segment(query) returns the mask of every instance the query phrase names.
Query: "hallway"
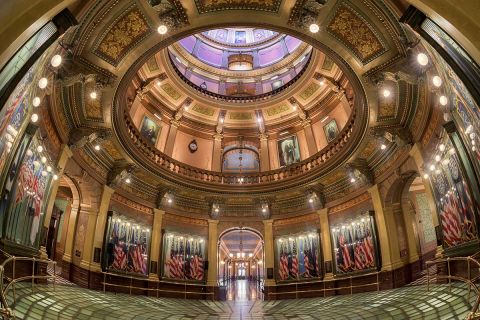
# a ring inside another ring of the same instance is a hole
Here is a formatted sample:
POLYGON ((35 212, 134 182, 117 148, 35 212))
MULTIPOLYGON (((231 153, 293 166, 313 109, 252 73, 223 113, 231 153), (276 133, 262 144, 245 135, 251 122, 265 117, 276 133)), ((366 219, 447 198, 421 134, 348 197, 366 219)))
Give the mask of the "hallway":
POLYGON ((246 301, 259 300, 263 300, 263 295, 261 291, 260 285, 258 282, 245 280, 237 280, 231 281, 227 284, 227 301, 246 301))

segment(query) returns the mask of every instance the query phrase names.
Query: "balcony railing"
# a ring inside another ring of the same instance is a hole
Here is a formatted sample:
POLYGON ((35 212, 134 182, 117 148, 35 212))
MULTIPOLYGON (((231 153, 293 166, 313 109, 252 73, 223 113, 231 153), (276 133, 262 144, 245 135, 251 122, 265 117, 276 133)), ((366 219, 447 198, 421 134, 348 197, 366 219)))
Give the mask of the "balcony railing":
POLYGON ((236 174, 211 171, 194 167, 175 160, 162 152, 146 141, 132 122, 131 118, 126 110, 124 114, 124 120, 127 130, 127 134, 132 144, 142 152, 143 156, 147 158, 164 172, 179 175, 195 181, 223 185, 259 185, 282 181, 291 180, 308 173, 313 173, 341 151, 347 144, 353 133, 355 122, 355 111, 353 110, 350 118, 341 132, 338 137, 323 149, 312 156, 300 162, 274 170, 254 173, 236 174))

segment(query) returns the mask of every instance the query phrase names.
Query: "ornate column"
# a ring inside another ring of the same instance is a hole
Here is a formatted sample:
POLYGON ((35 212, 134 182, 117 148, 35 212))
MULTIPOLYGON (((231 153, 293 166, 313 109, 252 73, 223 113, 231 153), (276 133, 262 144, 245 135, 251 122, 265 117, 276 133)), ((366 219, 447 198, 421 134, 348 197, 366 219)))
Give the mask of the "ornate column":
POLYGON ((173 119, 170 122, 170 126, 165 146, 164 152, 166 155, 171 157, 172 155, 176 137, 178 126, 180 125, 180 121, 173 119))
POLYGON ((217 133, 213 135, 214 141, 213 151, 212 156, 212 171, 216 171, 219 172, 221 171, 222 161, 222 144, 223 134, 217 132, 217 133))
MULTIPOLYGON (((60 178, 52 181, 51 188, 47 202, 45 213, 45 217, 43 225, 44 227, 42 231, 43 232, 42 239, 45 239, 47 236, 52 214, 54 204, 57 194, 60 182, 60 178)), ((58 168, 57 176, 60 177, 63 173, 67 162, 73 155, 68 145, 63 145, 61 151, 57 164, 57 170, 58 168)), ((40 251, 40 257, 47 258, 46 249, 42 244, 40 251)))
POLYGON ((276 286, 275 278, 268 279, 268 270, 271 269, 273 275, 274 273, 274 252, 273 229, 273 220, 272 219, 263 221, 264 225, 264 250, 265 260, 263 264, 265 272, 264 274, 265 280, 265 286, 276 286))
POLYGON ((319 217, 320 227, 320 234, 322 249, 322 253, 324 265, 330 264, 330 272, 325 272, 324 279, 329 279, 333 278, 332 246, 330 232, 330 227, 328 217, 328 208, 324 208, 316 211, 319 217))
POLYGON ((309 156, 311 156, 318 152, 318 150, 314 135, 312 126, 311 125, 311 121, 309 118, 305 118, 307 119, 302 120, 302 125, 304 129, 304 133, 305 133, 309 156))
POLYGON ((217 286, 218 282, 217 275, 218 277, 217 262, 217 258, 218 250, 217 252, 218 232, 218 226, 219 220, 208 220, 208 265, 207 282, 207 286, 217 286))
POLYGON ((72 256, 73 246, 75 235, 75 228, 77 220, 77 217, 79 213, 80 209, 80 205, 79 203, 74 201, 72 204, 72 210, 71 210, 67 228, 65 243, 64 254, 62 258, 63 261, 70 263, 72 262, 72 256))
POLYGON ((82 252, 82 258, 80 264, 81 267, 88 270, 90 269, 90 263, 92 256, 92 252, 96 221, 97 219, 97 211, 93 208, 86 208, 85 209, 83 205, 80 210, 80 216, 88 215, 88 216, 86 229, 82 229, 76 230, 78 236, 83 230, 84 236, 84 240, 82 252))
POLYGON ((403 265, 401 260, 395 221, 392 208, 386 208, 384 209, 379 189, 377 184, 368 189, 371 196, 374 209, 379 242, 382 261, 382 271, 391 271, 403 265))
MULTIPOLYGON (((93 231, 93 245, 91 249, 90 249, 93 254, 91 254, 90 264, 90 270, 98 272, 102 271, 101 270, 100 261, 103 245, 108 211, 111 197, 115 191, 114 189, 104 184, 102 195, 98 212, 95 225, 93 231), (96 249, 100 255, 96 261, 94 252, 95 253, 96 249)), ((87 239, 91 237, 88 228, 86 235, 87 239)), ((90 224, 90 215, 89 217, 89 226, 90 224)))
POLYGON ((270 169, 270 162, 268 144, 268 135, 265 133, 261 133, 259 134, 260 144, 260 168, 262 172, 265 171, 269 171, 270 169))
POLYGON ((149 278, 154 280, 158 280, 158 274, 160 262, 159 260, 160 256, 160 249, 162 233, 162 224, 163 218, 165 211, 155 208, 154 209, 154 215, 152 231, 151 235, 150 256, 150 263, 149 278))

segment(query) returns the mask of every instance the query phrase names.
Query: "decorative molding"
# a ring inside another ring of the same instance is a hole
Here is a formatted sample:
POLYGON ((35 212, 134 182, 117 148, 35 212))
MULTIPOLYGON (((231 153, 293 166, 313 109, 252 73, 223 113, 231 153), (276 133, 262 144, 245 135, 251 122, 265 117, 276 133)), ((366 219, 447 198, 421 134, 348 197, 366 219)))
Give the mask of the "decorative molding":
POLYGON ((135 210, 143 212, 148 214, 152 214, 153 216, 153 208, 151 208, 133 201, 117 193, 113 193, 112 198, 111 196, 111 201, 115 201, 119 203, 129 207, 135 210))
POLYGON ((254 10, 272 12, 278 12, 280 6, 282 2, 281 0, 195 0, 195 2, 197 9, 200 14, 211 12, 221 11, 226 10, 254 10))
POLYGON ((328 213, 331 214, 339 212, 353 207, 357 205, 366 201, 371 200, 371 195, 367 192, 366 192, 355 198, 338 205, 329 208, 328 213))

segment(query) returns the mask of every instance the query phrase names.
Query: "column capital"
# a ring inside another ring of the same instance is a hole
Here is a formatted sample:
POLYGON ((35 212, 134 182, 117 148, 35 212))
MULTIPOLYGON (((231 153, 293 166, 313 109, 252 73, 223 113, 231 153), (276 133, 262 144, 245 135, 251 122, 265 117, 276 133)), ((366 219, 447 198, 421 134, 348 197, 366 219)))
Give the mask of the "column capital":
POLYGON ((170 123, 172 127, 178 128, 180 125, 180 121, 176 119, 172 119, 171 121, 170 119, 170 123))
POLYGON ((155 215, 159 215, 163 216, 165 213, 165 211, 161 209, 157 208, 153 208, 154 214, 155 215))
POLYGON ((103 193, 102 198, 103 196, 104 195, 109 195, 109 196, 113 195, 113 194, 115 191, 115 189, 107 185, 102 186, 104 187, 103 189, 103 193))
POLYGON ((215 133, 213 136, 214 140, 217 141, 221 141, 223 139, 224 135, 221 133, 215 133))
POLYGON ((260 141, 264 141, 268 140, 269 135, 263 132, 264 133, 260 133, 259 136, 260 141))
POLYGON ((320 216, 327 215, 328 213, 328 209, 330 208, 324 208, 316 210, 316 213, 320 216))
POLYGON ((209 219, 208 220, 208 224, 211 225, 217 225, 219 222, 219 220, 209 219))
POLYGON ((269 225, 267 224, 273 225, 274 220, 273 219, 269 219, 267 220, 263 220, 264 225, 269 225))

